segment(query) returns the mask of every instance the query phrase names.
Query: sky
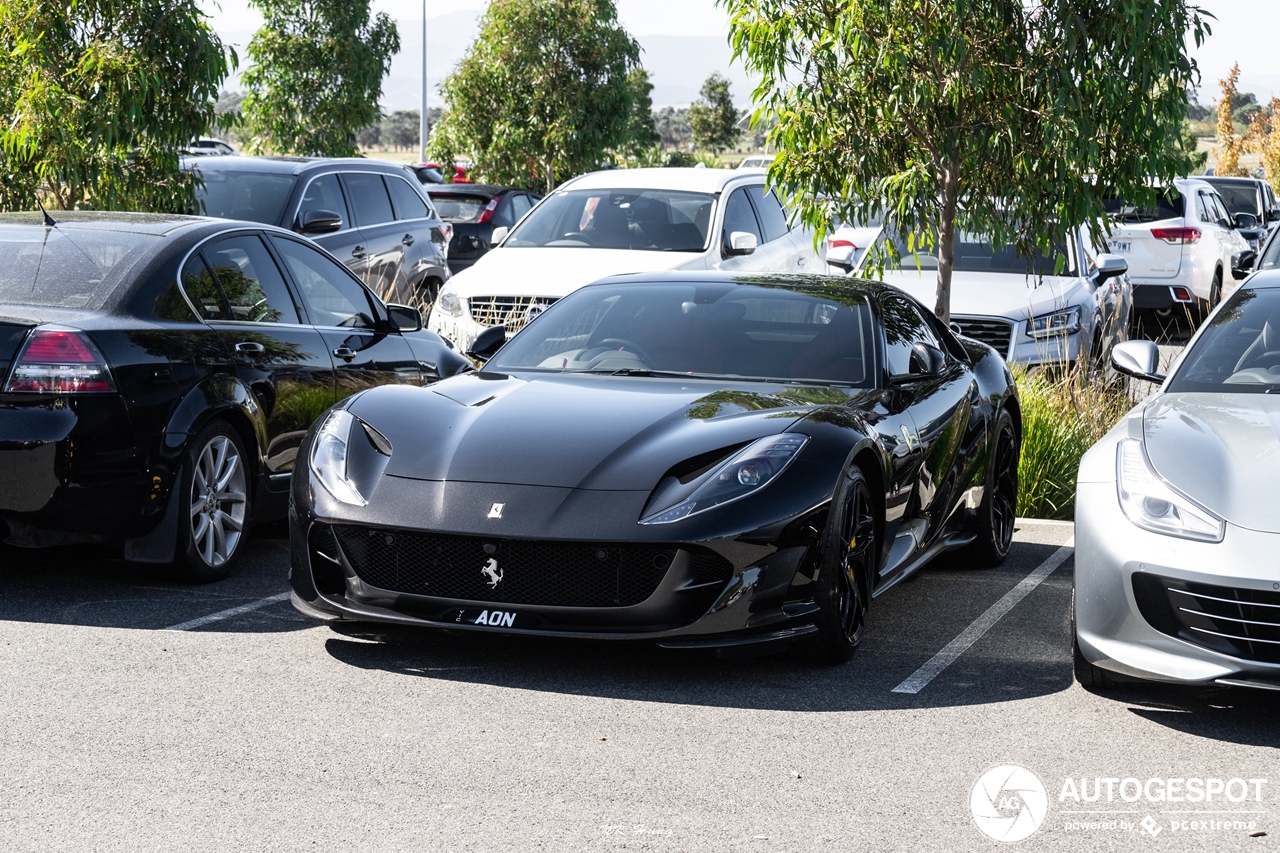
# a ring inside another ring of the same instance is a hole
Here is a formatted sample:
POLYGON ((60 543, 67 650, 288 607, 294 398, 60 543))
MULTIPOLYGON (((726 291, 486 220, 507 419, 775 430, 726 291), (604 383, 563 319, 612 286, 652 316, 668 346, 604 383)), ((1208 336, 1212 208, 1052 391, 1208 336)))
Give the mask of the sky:
MULTIPOLYGON (((1241 64, 1241 90, 1255 92, 1261 102, 1280 94, 1280 52, 1277 48, 1277 35, 1280 31, 1280 0, 1199 0, 1199 6, 1217 18, 1210 24, 1214 32, 1203 46, 1192 52, 1200 66, 1203 80, 1201 100, 1207 103, 1216 98, 1217 80, 1227 74, 1233 62, 1241 64)), ((712 0, 616 0, 620 22, 635 36, 709 36, 727 38, 727 13, 712 0)), ((262 20, 245 0, 199 0, 218 33, 250 33, 262 20)), ((423 4, 420 0, 373 0, 373 10, 387 12, 392 18, 405 21, 421 21, 423 4)), ((487 5, 485 0, 427 0, 427 20, 460 10, 473 9, 479 12, 487 5)))

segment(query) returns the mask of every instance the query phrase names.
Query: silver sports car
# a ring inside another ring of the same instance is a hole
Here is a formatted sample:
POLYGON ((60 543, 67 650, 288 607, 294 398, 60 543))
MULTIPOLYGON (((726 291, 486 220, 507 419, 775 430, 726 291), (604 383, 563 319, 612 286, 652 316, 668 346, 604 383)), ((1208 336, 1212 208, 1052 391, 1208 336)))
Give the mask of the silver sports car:
POLYGON ((1132 678, 1196 684, 1219 683, 1280 690, 1280 270, 1256 273, 1208 318, 1168 377, 1161 376, 1155 343, 1134 340, 1115 347, 1112 363, 1121 373, 1163 383, 1161 388, 1133 410, 1083 457, 1078 474, 1074 602, 1075 676, 1085 687, 1102 688, 1132 678))

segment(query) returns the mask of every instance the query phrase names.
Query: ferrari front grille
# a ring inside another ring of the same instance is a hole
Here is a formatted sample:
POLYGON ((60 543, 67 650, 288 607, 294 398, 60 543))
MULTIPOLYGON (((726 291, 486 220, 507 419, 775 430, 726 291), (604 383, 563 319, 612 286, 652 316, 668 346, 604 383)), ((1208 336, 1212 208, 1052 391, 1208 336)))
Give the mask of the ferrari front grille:
MULTIPOLYGON (((677 546, 661 544, 625 544, 502 539, 343 525, 334 525, 334 533, 352 569, 365 584, 388 591, 468 601, 574 607, 622 607, 640 604, 652 595, 682 551, 677 546)), ((691 562, 688 569, 692 584, 727 582, 732 574, 732 564, 712 552, 683 552, 691 562)))
POLYGON ((558 299, 554 297, 510 296, 477 296, 468 298, 468 305, 474 321, 482 326, 505 325, 508 335, 517 331, 558 299))
POLYGON ((952 315, 952 323, 959 327, 964 336, 977 340, 992 347, 1003 357, 1008 357, 1012 340, 1014 325, 1009 321, 980 317, 967 317, 952 315))
POLYGON ((1181 581, 1146 573, 1135 573, 1132 579, 1136 603, 1143 618, 1157 630, 1201 647, 1244 660, 1280 664, 1280 592, 1239 588, 1181 581))

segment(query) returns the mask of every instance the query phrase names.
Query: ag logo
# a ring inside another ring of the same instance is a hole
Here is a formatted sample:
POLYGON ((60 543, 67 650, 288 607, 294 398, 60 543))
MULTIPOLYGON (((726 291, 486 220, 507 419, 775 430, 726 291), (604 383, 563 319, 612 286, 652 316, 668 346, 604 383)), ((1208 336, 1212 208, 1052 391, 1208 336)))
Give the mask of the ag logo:
POLYGON ((1017 766, 1001 766, 989 770, 980 777, 971 793, 971 811, 975 824, 985 834, 996 841, 1015 842, 1023 840, 1035 833, 1046 816, 1048 804, 1047 794, 1042 782, 1030 771, 1017 766))
POLYGON ((488 579, 488 585, 492 588, 496 588, 503 579, 503 572, 499 567, 496 559, 490 557, 485 565, 481 570, 482 574, 488 579))

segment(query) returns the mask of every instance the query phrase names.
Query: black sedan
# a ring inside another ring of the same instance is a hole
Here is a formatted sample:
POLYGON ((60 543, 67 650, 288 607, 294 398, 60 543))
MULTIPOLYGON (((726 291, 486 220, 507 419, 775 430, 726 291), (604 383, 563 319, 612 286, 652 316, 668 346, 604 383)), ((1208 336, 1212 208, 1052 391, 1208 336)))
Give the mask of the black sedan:
POLYGON ((0 214, 0 537, 12 544, 33 547, 81 542, 121 543, 127 560, 173 563, 184 578, 206 582, 230 572, 251 522, 282 516, 287 507, 288 481, 301 440, 314 419, 349 394, 383 383, 424 384, 469 368, 469 362, 422 327, 417 309, 384 304, 331 256, 282 229, 219 220, 139 214, 58 212, 47 222, 38 214, 0 214))
POLYGON ((488 360, 483 370, 423 388, 378 388, 344 400, 308 433, 292 483, 291 580, 296 608, 317 618, 580 637, 655 640, 668 647, 716 647, 775 641, 797 642, 819 661, 844 661, 861 641, 869 602, 943 552, 963 549, 974 565, 995 565, 1007 556, 1013 530, 1021 420, 1015 386, 1002 359, 986 345, 956 336, 911 297, 884 284, 817 277, 671 273, 608 279, 565 296, 504 345, 502 326, 481 334, 471 352, 488 360))
POLYGON ((424 187, 435 205, 441 219, 453 227, 453 236, 449 246, 448 265, 453 275, 471 266, 486 253, 540 200, 541 196, 516 188, 477 184, 429 184, 424 187))

